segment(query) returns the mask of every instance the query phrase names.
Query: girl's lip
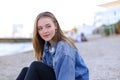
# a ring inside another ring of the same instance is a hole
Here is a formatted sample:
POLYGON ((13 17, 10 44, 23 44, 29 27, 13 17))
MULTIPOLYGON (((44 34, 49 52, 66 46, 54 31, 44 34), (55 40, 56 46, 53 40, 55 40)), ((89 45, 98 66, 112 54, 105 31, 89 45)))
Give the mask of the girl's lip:
POLYGON ((48 37, 50 35, 45 35, 42 37, 48 37))

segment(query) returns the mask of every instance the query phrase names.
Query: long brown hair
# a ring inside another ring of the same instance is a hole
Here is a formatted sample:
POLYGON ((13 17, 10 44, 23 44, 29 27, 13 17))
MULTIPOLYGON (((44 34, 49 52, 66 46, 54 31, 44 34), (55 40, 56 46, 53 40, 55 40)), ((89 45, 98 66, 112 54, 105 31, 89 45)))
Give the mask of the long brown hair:
POLYGON ((38 33, 37 27, 38 23, 38 20, 43 17, 47 17, 51 18, 51 19, 54 23, 54 24, 57 28, 57 32, 54 37, 53 40, 56 44, 57 42, 62 40, 65 41, 69 42, 69 43, 75 47, 74 43, 71 41, 73 40, 71 40, 65 36, 61 29, 59 24, 55 16, 50 12, 43 12, 39 14, 36 18, 34 25, 33 38, 33 46, 36 60, 37 59, 38 60, 42 60, 43 51, 44 49, 44 45, 45 41, 42 39, 38 33))

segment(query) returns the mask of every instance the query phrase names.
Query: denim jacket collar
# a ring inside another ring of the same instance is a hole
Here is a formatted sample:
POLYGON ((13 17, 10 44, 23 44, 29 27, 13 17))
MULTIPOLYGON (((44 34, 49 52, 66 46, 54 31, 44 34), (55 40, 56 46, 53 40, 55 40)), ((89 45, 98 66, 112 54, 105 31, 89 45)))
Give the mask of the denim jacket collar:
MULTIPOLYGON (((52 53, 51 54, 53 57, 55 54, 56 49, 57 45, 56 43, 53 44, 50 51, 50 47, 49 49, 50 45, 48 42, 45 42, 44 49, 44 53, 52 53)), ((44 55, 45 55, 46 54, 44 54, 44 55)))

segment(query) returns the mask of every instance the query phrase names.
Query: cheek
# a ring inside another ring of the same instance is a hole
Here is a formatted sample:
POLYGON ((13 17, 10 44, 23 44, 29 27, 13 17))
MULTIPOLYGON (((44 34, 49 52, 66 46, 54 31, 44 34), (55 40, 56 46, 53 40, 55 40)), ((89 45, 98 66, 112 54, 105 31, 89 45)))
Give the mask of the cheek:
POLYGON ((42 32, 38 31, 39 36, 41 37, 42 36, 42 32))
POLYGON ((51 29, 51 34, 54 35, 55 35, 56 31, 55 33, 55 29, 53 29, 52 31, 51 29))

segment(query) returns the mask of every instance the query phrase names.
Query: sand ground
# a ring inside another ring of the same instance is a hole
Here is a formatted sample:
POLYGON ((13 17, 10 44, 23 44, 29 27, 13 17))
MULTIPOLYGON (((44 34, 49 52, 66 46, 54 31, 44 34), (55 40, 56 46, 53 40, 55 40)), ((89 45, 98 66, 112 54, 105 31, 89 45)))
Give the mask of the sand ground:
MULTIPOLYGON (((120 35, 112 35, 114 36, 104 37, 100 37, 93 39, 91 39, 87 42, 80 43, 76 43, 77 46, 80 51, 81 54, 89 69, 90 73, 90 80, 120 80, 120 35)), ((0 57, 0 80, 15 80, 21 69, 26 66, 29 66, 32 61, 34 61, 33 51, 28 51, 28 52, 16 54, 5 56, 0 57)))

